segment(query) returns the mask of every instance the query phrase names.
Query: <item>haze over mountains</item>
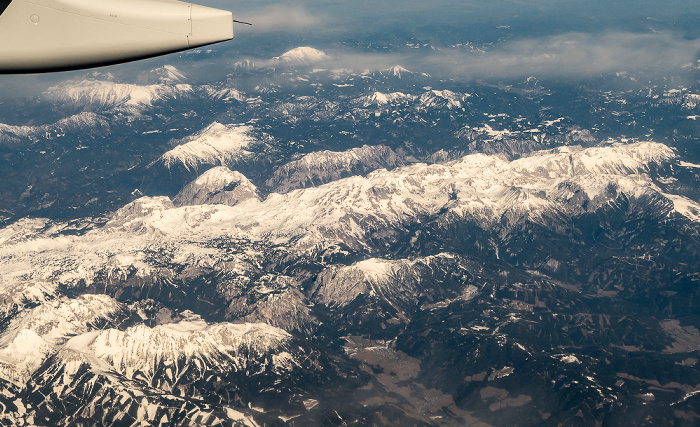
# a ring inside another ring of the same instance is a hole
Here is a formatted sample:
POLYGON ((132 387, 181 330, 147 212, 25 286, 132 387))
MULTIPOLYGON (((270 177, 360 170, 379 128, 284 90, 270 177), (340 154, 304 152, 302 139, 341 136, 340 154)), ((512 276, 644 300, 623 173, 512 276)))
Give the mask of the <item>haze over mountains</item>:
MULTIPOLYGON (((367 36, 320 26, 330 43, 297 35, 325 12, 331 21, 342 5, 313 9, 307 6, 284 10, 298 18, 300 28, 264 29, 238 48, 222 46, 145 63, 49 78, 34 90, 0 100, 0 421, 4 425, 591 425, 696 425, 700 411, 698 288, 700 261, 700 74, 689 56, 666 77, 655 76, 659 68, 613 65, 565 78, 539 68, 464 77, 478 69, 436 69, 434 60, 461 52, 488 65, 515 46, 528 58, 538 58, 523 42, 544 30, 519 28, 517 16, 480 34, 506 34, 483 41, 451 27, 424 40, 425 28, 405 33, 392 26, 380 33, 369 18, 367 36), (293 34, 298 46, 279 47, 286 34, 293 34)), ((676 29, 661 59, 681 58, 675 47, 695 45, 692 28, 676 29)), ((613 46, 631 45, 667 24, 629 17, 648 26, 613 46)))

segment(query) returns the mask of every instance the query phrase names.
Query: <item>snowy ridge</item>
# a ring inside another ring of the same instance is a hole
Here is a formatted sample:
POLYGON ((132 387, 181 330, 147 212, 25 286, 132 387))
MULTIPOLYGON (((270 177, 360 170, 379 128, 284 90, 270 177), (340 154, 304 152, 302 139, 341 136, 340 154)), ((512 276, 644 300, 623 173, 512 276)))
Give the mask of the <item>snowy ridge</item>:
POLYGON ((546 139, 550 139, 554 135, 564 135, 564 139, 568 145, 584 144, 589 146, 594 144, 596 140, 589 130, 583 129, 573 126, 564 125, 565 129, 560 126, 551 133, 550 126, 561 122, 555 121, 544 122, 541 127, 513 130, 496 125, 492 126, 488 123, 484 123, 480 126, 465 126, 457 130, 454 134, 456 138, 472 141, 478 139, 482 141, 501 141, 506 145, 495 144, 492 149, 486 151, 485 154, 493 154, 502 152, 509 153, 514 152, 519 155, 541 146, 546 139), (512 146, 515 150, 504 149, 512 146))
POLYGON ((688 93, 686 89, 672 89, 664 92, 659 102, 660 104, 680 105, 683 109, 694 110, 700 103, 700 94, 688 93))
POLYGON ((240 102, 245 102, 248 98, 241 92, 235 89, 231 88, 218 88, 210 86, 204 86, 203 89, 207 94, 211 98, 215 100, 230 101, 234 100, 240 102))
POLYGON ((244 200, 253 198, 259 199, 258 189, 245 176, 238 172, 232 171, 224 166, 219 166, 211 169, 183 188, 173 200, 175 206, 207 204, 224 204, 232 206, 244 200))
POLYGON ((383 71, 385 74, 396 77, 401 78, 403 73, 404 74, 413 74, 412 72, 401 66, 397 65, 383 71))
POLYGON ((673 203, 673 209, 685 217, 695 222, 700 222, 700 204, 694 202, 686 197, 678 195, 668 194, 664 193, 663 196, 668 199, 673 203))
POLYGON ((386 93, 379 92, 375 91, 374 93, 359 98, 356 102, 365 107, 374 106, 380 106, 393 103, 402 100, 412 101, 415 97, 411 95, 405 94, 400 92, 386 93))
MULTIPOLYGON (((107 370, 109 366, 90 355, 67 350, 62 352, 59 359, 41 371, 30 391, 34 397, 51 395, 51 397, 60 400, 63 405, 73 405, 74 413, 64 415, 65 425, 88 419, 98 425, 111 425, 119 423, 134 425, 169 425, 172 420, 179 420, 188 416, 204 425, 219 425, 223 422, 228 425, 237 426, 260 427, 251 416, 225 405, 217 405, 213 407, 196 399, 182 397, 182 386, 169 393, 138 381, 125 381, 123 377, 107 370)), ((13 414, 21 421, 24 417, 25 425, 33 423, 34 411, 30 410, 22 414, 13 414)))
POLYGON ((277 169, 273 175, 266 181, 266 185, 276 192, 285 193, 295 189, 319 185, 339 179, 354 172, 359 168, 362 172, 382 168, 392 168, 405 163, 391 148, 382 145, 372 146, 364 145, 344 152, 335 152, 327 150, 310 153, 297 160, 288 163, 277 169))
POLYGON ((152 81, 156 81, 162 84, 169 84, 171 85, 181 83, 187 79, 187 77, 175 67, 171 65, 163 65, 165 66, 153 69, 148 72, 147 80, 152 81))
POLYGON ((269 69, 274 70, 275 68, 304 67, 310 66, 327 61, 332 58, 323 51, 307 46, 302 46, 290 50, 279 56, 274 57, 270 59, 261 60, 256 62, 249 59, 245 59, 237 62, 232 66, 236 69, 269 69))
POLYGON ((257 376, 271 385, 273 380, 265 379, 283 377, 299 367, 295 357, 284 349, 292 336, 280 330, 263 324, 228 324, 208 325, 204 322, 193 320, 155 327, 135 326, 122 331, 110 329, 85 333, 69 339, 53 360, 37 371, 26 391, 34 397, 50 395, 78 412, 65 416, 67 421, 88 419, 107 424, 127 421, 137 425, 155 425, 189 417, 204 425, 213 425, 258 426, 246 409, 220 405, 213 406, 203 402, 202 397, 220 391, 222 383, 214 384, 227 377, 223 384, 222 397, 245 390, 231 375, 257 376))
MULTIPOLYGON (((415 301, 420 292, 422 272, 427 271, 433 272, 439 269, 439 264, 455 260, 454 255, 446 253, 420 258, 413 260, 388 260, 376 258, 367 259, 348 266, 330 266, 319 274, 312 289, 314 301, 332 307, 344 307, 351 303, 361 295, 385 300, 397 308, 404 301, 415 301)), ((434 276, 428 281, 435 281, 434 276)))
POLYGON ((251 154, 245 149, 256 141, 250 136, 252 127, 244 125, 226 125, 215 122, 200 132, 182 141, 180 145, 165 153, 160 159, 166 167, 170 168, 179 163, 189 170, 196 170, 203 164, 224 165, 229 162, 239 160, 251 154))
POLYGON ((55 353, 60 345, 70 336, 87 332, 94 323, 100 320, 107 321, 125 310, 124 306, 106 295, 84 295, 72 300, 64 298, 46 302, 30 310, 24 312, 12 321, 0 336, 0 377, 19 383, 24 383, 34 370, 49 356, 55 353))
MULTIPOLYGON (((21 223, 29 228, 29 234, 20 237, 20 232, 15 228, 9 240, 0 246, 0 273, 3 279, 0 289, 0 296, 4 302, 19 304, 30 302, 40 302, 51 298, 59 284, 71 286, 83 281, 89 286, 97 275, 103 275, 107 278, 126 278, 131 268, 135 269, 137 276, 146 277, 161 270, 146 263, 143 251, 150 245, 159 242, 155 231, 140 219, 149 212, 155 213, 173 206, 168 198, 155 199, 143 199, 124 207, 117 212, 105 229, 91 233, 86 233, 83 239, 54 235, 51 229, 40 234, 34 223, 21 223), (64 256, 55 256, 62 252, 64 256)), ((200 256, 201 262, 207 262, 204 253, 200 256)))
POLYGON ((314 292, 314 299, 320 303, 330 306, 344 306, 356 299, 359 295, 364 294, 375 296, 389 279, 390 275, 404 265, 405 261, 391 261, 374 258, 361 261, 349 266, 329 267, 320 274, 316 281, 314 292))
POLYGON ((462 108, 464 100, 470 95, 459 94, 448 90, 431 90, 418 97, 422 108, 440 108, 455 109, 462 108))
POLYGON ((317 187, 291 191, 286 194, 272 194, 262 201, 252 198, 232 206, 214 205, 174 207, 168 198, 142 198, 122 208, 104 228, 92 230, 81 236, 50 237, 39 234, 27 239, 13 238, 0 246, 0 270, 3 274, 2 292, 8 292, 31 283, 92 283, 96 274, 124 274, 132 266, 139 275, 159 271, 163 267, 151 265, 143 251, 164 248, 169 263, 211 267, 224 255, 207 241, 222 237, 289 245, 296 250, 318 252, 338 244, 353 248, 367 248, 375 233, 389 238, 422 218, 448 214, 469 217, 487 230, 503 229, 528 220, 548 226, 607 204, 622 194, 631 199, 649 197, 667 201, 668 209, 658 214, 686 215, 692 221, 700 205, 688 199, 668 200, 645 173, 652 163, 676 161, 675 153, 665 145, 647 142, 589 149, 571 147, 541 152, 512 162, 483 154, 469 155, 458 161, 434 165, 417 164, 388 171, 379 169, 365 177, 356 176, 342 179, 317 187), (674 206, 683 206, 678 212, 673 211, 674 206))
POLYGON ((353 267, 362 273, 365 280, 385 280, 396 268, 397 261, 393 262, 374 258, 361 261, 353 265, 353 267))
POLYGON ((315 121, 326 121, 333 118, 337 111, 339 106, 337 103, 326 100, 320 100, 317 98, 309 96, 300 96, 295 99, 295 102, 286 102, 276 105, 273 110, 277 113, 285 117, 288 121, 294 123, 298 122, 301 118, 308 119, 315 121))
MULTIPOLYGON (((589 148, 578 153, 572 153, 572 171, 574 175, 585 174, 617 174, 621 175, 645 173, 649 171, 649 166, 653 164, 664 164, 676 158, 676 153, 671 149, 661 144, 650 142, 641 142, 632 145, 634 149, 628 149, 622 144, 615 144, 610 146, 589 148)), ((554 149, 554 153, 559 154, 569 152, 565 149, 554 149)))
POLYGON ((144 197, 136 200, 126 205, 118 210, 110 217, 110 221, 107 223, 107 227, 114 228, 118 227, 127 228, 132 222, 148 216, 156 215, 164 209, 170 209, 174 207, 173 203, 168 197, 151 197, 153 198, 144 197))
POLYGON ((488 123, 484 123, 481 127, 473 128, 463 128, 458 131, 458 137, 465 137, 467 132, 475 132, 478 134, 487 135, 492 138, 496 139, 500 139, 516 134, 516 133, 506 129, 502 130, 497 130, 492 128, 488 123))
POLYGON ((687 94, 685 97, 683 104, 683 107, 687 109, 694 109, 700 105, 700 94, 687 94))
POLYGON ((227 309, 227 314, 230 318, 248 322, 263 322, 290 331, 300 332, 309 336, 317 323, 311 314, 311 311, 304 301, 304 295, 299 291, 300 284, 291 277, 280 275, 265 275, 254 283, 244 287, 231 286, 221 291, 232 300, 227 309), (251 304, 251 299, 255 301, 251 304))
POLYGON ((109 123, 103 116, 90 112, 81 112, 81 113, 59 120, 54 123, 35 126, 16 126, 0 124, 0 135, 2 140, 0 145, 10 142, 19 142, 26 140, 33 142, 58 138, 66 135, 66 134, 82 132, 92 134, 102 134, 109 133, 110 129, 109 123))
MULTIPOLYGON (((151 378, 159 365, 172 363, 184 360, 187 366, 196 359, 202 363, 222 369, 240 369, 246 365, 248 358, 253 359, 260 358, 272 351, 279 351, 281 347, 291 339, 291 335, 280 329, 264 324, 238 324, 222 323, 210 325, 203 321, 182 321, 177 323, 162 325, 151 328, 144 325, 138 325, 122 331, 111 329, 89 332, 74 337, 67 341, 63 348, 62 352, 75 352, 96 358, 128 378, 132 378, 136 372, 151 378)), ((169 378, 175 382, 177 378, 169 378)))
POLYGON ((131 113, 137 113, 145 108, 150 107, 156 101, 168 98, 175 98, 192 92, 192 87, 187 84, 165 85, 167 84, 140 85, 116 83, 109 81, 83 80, 62 83, 62 85, 49 88, 45 95, 49 101, 67 103, 77 106, 91 106, 95 108, 108 110, 116 108, 131 113))

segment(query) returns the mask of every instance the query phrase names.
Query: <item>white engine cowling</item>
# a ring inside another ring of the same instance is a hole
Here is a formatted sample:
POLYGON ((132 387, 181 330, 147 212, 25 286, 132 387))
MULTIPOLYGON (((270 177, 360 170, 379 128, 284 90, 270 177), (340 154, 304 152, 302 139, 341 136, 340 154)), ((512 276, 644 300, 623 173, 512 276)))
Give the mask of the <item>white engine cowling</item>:
POLYGON ((11 0, 7 5, 4 11, 0 3, 0 73, 53 71, 88 67, 122 62, 174 52, 218 42, 233 38, 233 18, 230 12, 175 0, 11 0))

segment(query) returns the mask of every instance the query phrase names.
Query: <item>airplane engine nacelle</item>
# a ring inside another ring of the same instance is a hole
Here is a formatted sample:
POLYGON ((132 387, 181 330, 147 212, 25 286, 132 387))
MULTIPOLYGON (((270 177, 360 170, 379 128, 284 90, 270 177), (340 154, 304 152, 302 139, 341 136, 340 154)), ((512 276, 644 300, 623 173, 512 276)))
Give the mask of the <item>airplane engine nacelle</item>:
POLYGON ((175 0, 0 0, 0 73, 39 72, 81 68, 129 61, 184 50, 233 38, 233 18, 230 12, 175 0))

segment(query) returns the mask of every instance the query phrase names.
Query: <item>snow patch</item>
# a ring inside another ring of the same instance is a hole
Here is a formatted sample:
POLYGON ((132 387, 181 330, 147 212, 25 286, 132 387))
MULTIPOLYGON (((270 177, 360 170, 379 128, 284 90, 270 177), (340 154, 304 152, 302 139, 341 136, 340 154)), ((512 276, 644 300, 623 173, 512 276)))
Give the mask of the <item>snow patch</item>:
POLYGON ((376 258, 371 258, 354 264, 354 268, 360 270, 368 280, 385 280, 395 270, 397 262, 395 260, 394 262, 376 258))
POLYGON ((573 355, 565 355, 560 358, 561 362, 568 364, 581 364, 580 360, 576 357, 573 355))

